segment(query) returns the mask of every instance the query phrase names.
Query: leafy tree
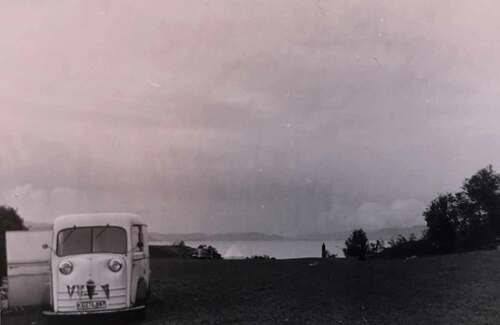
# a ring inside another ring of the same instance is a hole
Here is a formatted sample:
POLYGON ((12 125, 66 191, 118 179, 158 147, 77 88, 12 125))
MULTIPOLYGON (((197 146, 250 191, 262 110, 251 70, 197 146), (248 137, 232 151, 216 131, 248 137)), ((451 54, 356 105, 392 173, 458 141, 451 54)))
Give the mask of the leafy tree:
POLYGON ((432 247, 429 241, 423 238, 414 240, 408 239, 402 236, 401 236, 396 239, 392 239, 390 242, 389 247, 385 248, 380 254, 381 256, 396 257, 408 257, 426 255, 434 253, 437 250, 433 247, 432 247))
POLYGON ((390 249, 388 254, 398 255, 407 248, 411 248, 416 251, 430 252, 448 252, 458 248, 463 249, 474 249, 487 247, 492 245, 496 238, 500 238, 500 175, 490 165, 478 171, 472 176, 464 181, 461 191, 454 194, 449 193, 438 195, 423 213, 427 226, 423 239, 418 240, 412 235, 409 239, 403 238, 392 239, 389 243, 390 249))
POLYGON ((365 260, 368 249, 368 241, 366 233, 363 229, 358 229, 353 231, 349 237, 345 242, 346 248, 342 249, 346 257, 358 257, 359 260, 365 260))
POLYGON ((459 218, 457 206, 457 200, 454 195, 449 193, 450 194, 441 194, 431 202, 430 206, 425 210, 424 215, 427 224, 426 239, 439 251, 450 251, 455 248, 459 218))
POLYGON ((0 232, 3 232, 11 230, 26 230, 23 219, 19 215, 16 209, 6 206, 0 206, 0 232))
POLYGON ((458 243, 458 247, 468 249, 480 248, 492 243, 495 237, 495 232, 491 225, 488 214, 479 208, 477 203, 473 202, 465 192, 460 192, 455 194, 456 201, 456 205, 458 212, 458 224, 457 229, 458 243))
POLYGON ((475 173, 472 177, 465 179, 461 191, 454 194, 443 194, 434 199, 424 213, 428 228, 425 237, 434 247, 438 251, 450 251, 456 248, 472 249, 485 247, 492 244, 496 237, 500 237, 500 174, 496 173, 491 164, 475 173))
POLYGON ((466 179, 463 185, 463 192, 469 200, 468 204, 469 204, 467 212, 469 217, 474 217, 473 221, 477 223, 473 226, 479 226, 485 222, 488 224, 489 228, 492 232, 492 236, 500 236, 500 174, 496 173, 491 165, 490 165, 480 170, 470 178, 466 179))

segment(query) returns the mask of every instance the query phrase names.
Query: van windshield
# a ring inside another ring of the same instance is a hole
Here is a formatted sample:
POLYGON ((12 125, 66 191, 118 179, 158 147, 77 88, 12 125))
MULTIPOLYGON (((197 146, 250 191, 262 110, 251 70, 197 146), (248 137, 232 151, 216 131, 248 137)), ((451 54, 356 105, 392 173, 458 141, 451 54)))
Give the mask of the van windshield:
POLYGON ((77 227, 65 229, 58 233, 57 244, 57 255, 62 256, 93 253, 106 253, 125 254, 127 251, 127 237, 126 232, 122 227, 108 226, 97 226, 95 227, 77 227))

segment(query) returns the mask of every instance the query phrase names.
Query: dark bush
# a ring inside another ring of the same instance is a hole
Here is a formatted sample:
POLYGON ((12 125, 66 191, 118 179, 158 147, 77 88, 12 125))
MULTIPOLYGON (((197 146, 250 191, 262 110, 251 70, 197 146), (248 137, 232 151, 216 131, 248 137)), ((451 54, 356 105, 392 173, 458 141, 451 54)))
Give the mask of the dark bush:
POLYGON ((254 255, 250 257, 245 258, 247 259, 258 260, 275 260, 275 258, 268 255, 254 255))
POLYGON ((192 258, 192 256, 197 249, 184 245, 185 246, 177 245, 179 246, 169 245, 163 246, 149 246, 150 257, 161 258, 192 258))
MULTIPOLYGON (((401 258, 415 256, 420 256, 433 254, 436 252, 435 248, 429 241, 424 239, 414 240, 400 240, 393 241, 393 244, 383 250, 379 255, 385 257, 397 258, 401 258)), ((405 237, 400 236, 401 239, 405 237)))
POLYGON ((368 241, 366 233, 363 229, 358 229, 353 231, 349 237, 345 242, 346 248, 342 249, 346 257, 358 257, 359 260, 366 260, 366 255, 368 251, 368 241))
POLYGON ((198 247, 193 254, 194 259, 195 258, 206 259, 222 259, 222 257, 216 249, 215 247, 208 245, 199 245, 198 247))

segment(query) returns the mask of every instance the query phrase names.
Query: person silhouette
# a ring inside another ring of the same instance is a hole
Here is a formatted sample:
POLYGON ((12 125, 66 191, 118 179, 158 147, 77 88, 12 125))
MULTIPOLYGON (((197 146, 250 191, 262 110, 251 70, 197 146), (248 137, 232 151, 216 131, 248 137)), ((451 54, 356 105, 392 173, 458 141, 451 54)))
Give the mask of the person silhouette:
POLYGON ((327 256, 326 251, 326 246, 324 242, 322 244, 322 255, 321 253, 322 258, 326 258, 327 257, 326 254, 327 256))

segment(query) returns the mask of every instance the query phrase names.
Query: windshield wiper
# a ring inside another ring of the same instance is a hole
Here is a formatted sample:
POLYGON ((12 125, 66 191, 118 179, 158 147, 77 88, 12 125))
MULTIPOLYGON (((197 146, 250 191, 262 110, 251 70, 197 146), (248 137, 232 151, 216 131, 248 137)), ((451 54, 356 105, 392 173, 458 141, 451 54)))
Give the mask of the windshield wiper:
POLYGON ((76 226, 73 226, 73 227, 67 236, 63 239, 63 243, 67 241, 68 239, 76 230, 77 229, 76 226))
POLYGON ((107 224, 104 228, 104 229, 99 232, 96 236, 95 238, 97 239, 99 237, 109 228, 109 224, 107 224))

